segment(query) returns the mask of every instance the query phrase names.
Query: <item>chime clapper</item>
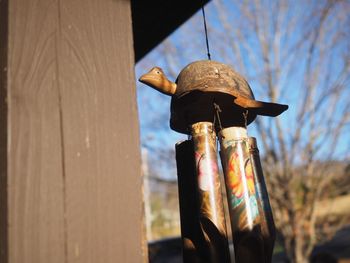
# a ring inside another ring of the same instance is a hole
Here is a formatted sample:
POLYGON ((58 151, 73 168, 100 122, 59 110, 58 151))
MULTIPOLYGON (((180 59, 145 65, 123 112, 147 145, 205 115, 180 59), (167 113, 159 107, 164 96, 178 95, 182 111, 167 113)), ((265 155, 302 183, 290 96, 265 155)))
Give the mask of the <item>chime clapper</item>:
MULTIPOLYGON (((140 77, 139 81, 153 88, 166 95, 172 96, 176 95, 177 89, 177 84, 169 80, 165 75, 163 71, 160 67, 153 67, 150 71, 140 77)), ((247 110, 252 109, 257 109, 257 110, 265 108, 272 108, 274 109, 273 113, 263 114, 270 116, 276 116, 287 109, 288 109, 288 106, 279 104, 273 103, 264 102, 250 99, 243 96, 238 92, 234 90, 231 90, 231 95, 234 97, 233 102, 237 105, 247 110)))

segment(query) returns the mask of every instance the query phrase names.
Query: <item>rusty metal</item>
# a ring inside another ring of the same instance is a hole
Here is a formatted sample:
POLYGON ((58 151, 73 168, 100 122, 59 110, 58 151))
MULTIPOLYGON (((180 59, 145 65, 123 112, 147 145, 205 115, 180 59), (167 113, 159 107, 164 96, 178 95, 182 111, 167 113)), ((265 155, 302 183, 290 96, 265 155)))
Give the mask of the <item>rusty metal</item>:
POLYGON ((196 193, 195 189, 197 189, 196 170, 193 144, 192 140, 187 140, 176 144, 176 158, 178 181, 179 201, 181 228, 181 233, 183 252, 183 259, 184 263, 190 262, 199 263, 201 262, 201 257, 208 257, 208 246, 203 233, 201 230, 199 220, 199 215, 198 196, 196 193))
POLYGON ((194 148, 198 186, 198 190, 201 197, 200 210, 203 217, 207 218, 214 224, 218 231, 224 234, 226 233, 225 221, 222 198, 221 193, 219 173, 219 169, 217 161, 216 138, 216 134, 212 123, 204 122, 193 124, 191 131, 194 148))
POLYGON ((192 125, 191 132, 193 140, 180 143, 176 147, 180 203, 181 226, 184 254, 184 262, 197 262, 226 263, 230 262, 229 250, 226 230, 224 209, 221 191, 219 173, 219 169, 217 161, 216 136, 212 123, 203 122, 192 125))
POLYGON ((200 226, 208 244, 210 244, 210 262, 229 262, 229 251, 226 230, 224 208, 223 204, 219 174, 219 169, 217 161, 216 134, 212 123, 206 122, 201 122, 192 125, 191 132, 194 148, 195 162, 198 188, 199 214, 200 226))

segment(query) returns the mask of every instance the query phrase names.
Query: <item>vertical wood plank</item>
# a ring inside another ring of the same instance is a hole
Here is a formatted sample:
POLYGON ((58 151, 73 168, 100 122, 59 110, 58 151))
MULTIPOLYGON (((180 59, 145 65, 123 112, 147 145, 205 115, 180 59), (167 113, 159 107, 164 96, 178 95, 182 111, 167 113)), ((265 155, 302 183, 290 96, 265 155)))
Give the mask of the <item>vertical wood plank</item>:
POLYGON ((62 94, 62 100, 67 204, 68 262, 142 262, 141 249, 141 221, 142 207, 139 142, 134 75, 132 35, 130 7, 129 1, 61 0, 60 30, 61 34, 60 51, 60 87, 62 94))
POLYGON ((7 166, 7 105, 6 101, 7 93, 6 89, 7 85, 7 74, 8 30, 8 0, 0 0, 0 262, 8 262, 8 211, 7 166))
POLYGON ((57 21, 58 2, 42 0, 35 1, 21 0, 14 0, 9 2, 9 39, 8 84, 8 190, 9 214, 8 218, 9 226, 9 263, 65 262, 64 243, 64 228, 62 158, 56 59, 57 21))
POLYGON ((0 170, 0 184, 1 196, 0 204, 1 242, 0 256, 1 262, 19 263, 74 262, 141 262, 142 202, 138 123, 137 118, 130 5, 130 1, 101 0, 13 0, 4 9, 4 0, 0 0, 0 16, 0 22, 9 20, 8 33, 5 24, 0 25, 0 37, 4 34, 9 37, 0 46, 0 66, 7 65, 5 74, 0 74, 0 84, 4 86, 4 92, 0 92, 0 100, 8 103, 0 107, 0 122, 5 125, 0 129, 0 164, 4 163, 0 170), (4 53, 2 47, 9 47, 4 53))

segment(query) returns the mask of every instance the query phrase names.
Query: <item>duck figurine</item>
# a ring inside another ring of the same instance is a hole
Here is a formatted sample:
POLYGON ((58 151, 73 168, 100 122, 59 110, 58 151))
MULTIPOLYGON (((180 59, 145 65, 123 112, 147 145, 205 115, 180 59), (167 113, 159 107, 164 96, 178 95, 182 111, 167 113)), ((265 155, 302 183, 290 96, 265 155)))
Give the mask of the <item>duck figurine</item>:
POLYGON ((191 63, 182 70, 177 78, 176 83, 169 80, 165 75, 163 70, 159 67, 154 67, 148 72, 140 77, 139 81, 153 88, 166 95, 180 98, 194 90, 205 92, 221 92, 233 96, 233 103, 247 110, 253 110, 256 114, 274 117, 279 115, 284 111, 288 109, 288 105, 259 101, 254 99, 254 96, 247 82, 243 77, 226 65, 215 61, 204 60, 191 63))

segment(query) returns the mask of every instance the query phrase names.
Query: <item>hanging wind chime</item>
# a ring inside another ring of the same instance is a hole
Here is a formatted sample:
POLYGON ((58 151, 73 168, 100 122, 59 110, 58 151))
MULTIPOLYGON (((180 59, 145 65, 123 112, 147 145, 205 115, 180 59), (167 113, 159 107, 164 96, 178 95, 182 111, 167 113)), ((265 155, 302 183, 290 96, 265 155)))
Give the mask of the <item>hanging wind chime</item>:
POLYGON ((171 112, 170 127, 175 131, 189 135, 190 139, 176 144, 176 157, 178 176, 181 227, 184 262, 214 262, 223 263, 227 262, 246 263, 271 262, 275 236, 275 228, 259 156, 256 139, 247 135, 247 126, 259 115, 275 117, 288 109, 287 105, 257 101, 246 80, 229 66, 215 61, 211 61, 210 55, 204 9, 202 10, 208 55, 208 60, 198 61, 189 64, 178 75, 176 82, 169 81, 160 67, 155 67, 139 78, 141 82, 171 97, 171 112), (220 156, 224 177, 221 179, 217 156, 217 137, 220 144, 220 156), (227 200, 222 197, 225 191, 227 200))

